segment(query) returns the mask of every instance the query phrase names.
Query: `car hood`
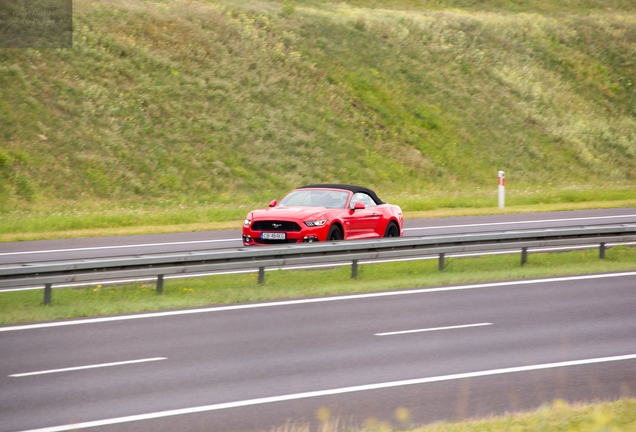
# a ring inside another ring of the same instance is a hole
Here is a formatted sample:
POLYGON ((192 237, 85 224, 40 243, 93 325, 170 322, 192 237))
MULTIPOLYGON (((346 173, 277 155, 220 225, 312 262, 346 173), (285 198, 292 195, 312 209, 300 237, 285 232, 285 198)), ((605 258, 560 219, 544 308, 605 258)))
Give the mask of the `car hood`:
POLYGON ((320 217, 329 211, 323 207, 296 207, 298 206, 288 207, 282 206, 256 210, 252 212, 252 219, 279 219, 283 220, 290 219, 299 219, 305 221, 309 221, 320 217))

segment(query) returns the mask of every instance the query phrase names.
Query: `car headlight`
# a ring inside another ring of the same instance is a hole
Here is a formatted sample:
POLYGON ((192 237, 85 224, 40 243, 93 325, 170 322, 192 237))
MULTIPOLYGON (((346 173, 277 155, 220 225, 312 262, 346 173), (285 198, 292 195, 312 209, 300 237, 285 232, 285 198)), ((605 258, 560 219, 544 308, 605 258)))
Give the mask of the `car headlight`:
POLYGON ((303 222, 309 227, 320 227, 325 225, 328 221, 329 220, 324 219, 324 220, 309 221, 303 222))
POLYGON ((251 219, 247 218, 244 221, 244 225, 245 227, 249 227, 250 223, 251 223, 251 219))

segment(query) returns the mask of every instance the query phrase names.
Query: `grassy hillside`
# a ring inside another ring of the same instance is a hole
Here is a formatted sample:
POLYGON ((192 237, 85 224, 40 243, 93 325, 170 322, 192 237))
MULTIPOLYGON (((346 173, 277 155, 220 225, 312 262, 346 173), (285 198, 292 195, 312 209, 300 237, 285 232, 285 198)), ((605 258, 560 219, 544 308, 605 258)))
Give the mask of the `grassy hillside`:
POLYGON ((377 189, 382 197, 414 210, 446 205, 479 206, 492 199, 497 169, 506 170, 509 204, 635 198, 636 167, 636 5, 628 0, 572 0, 565 2, 514 0, 353 0, 349 2, 303 1, 75 0, 74 49, 28 50, 2 49, 0 57, 0 212, 23 220, 36 212, 74 212, 93 214, 115 208, 160 207, 178 211, 179 207, 262 203, 297 185, 315 182, 345 182, 365 184, 377 189))

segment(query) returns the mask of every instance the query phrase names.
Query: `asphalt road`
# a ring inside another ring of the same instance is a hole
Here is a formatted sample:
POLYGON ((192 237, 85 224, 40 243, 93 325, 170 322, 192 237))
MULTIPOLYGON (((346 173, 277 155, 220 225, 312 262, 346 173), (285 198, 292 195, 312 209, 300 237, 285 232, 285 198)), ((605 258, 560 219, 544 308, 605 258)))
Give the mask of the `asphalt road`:
MULTIPOLYGON (((535 408, 558 397, 581 402, 636 393, 636 274, 552 280, 534 283, 483 284, 475 287, 414 291, 401 295, 366 295, 207 309, 192 313, 138 315, 110 321, 72 321, 73 325, 33 327, 0 327, 0 432, 52 428, 47 431, 80 429, 64 425, 87 422, 91 430, 118 431, 234 431, 267 430, 288 423, 316 423, 316 412, 323 407, 342 425, 359 425, 372 417, 401 426, 535 408), (408 421, 396 420, 395 411, 405 407, 411 415, 408 421)), ((0 263, 10 263, 240 247, 239 230, 213 232, 8 243, 0 243, 0 263)), ((405 236, 636 222, 636 208, 418 220, 406 221, 405 236)))
POLYGON ((251 431, 282 427, 288 422, 317 422, 316 413, 323 407, 343 425, 360 425, 372 417, 396 426, 487 415, 534 408, 560 397, 572 401, 589 401, 636 393, 636 273, 429 289, 233 306, 172 313, 143 314, 109 320, 74 320, 71 325, 0 326, 0 432, 31 430, 79 430, 83 427, 65 425, 87 422, 97 431, 251 431), (405 407, 411 415, 406 423, 395 419, 396 409, 405 407))
MULTIPOLYGON (((235 230, 110 237, 0 243, 0 264, 7 264, 29 262, 42 262, 52 260, 83 259, 169 252, 178 252, 243 247, 240 238, 241 230, 235 230)), ((426 235, 509 230, 626 223, 636 223, 636 208, 609 209, 559 212, 518 214, 409 220, 405 221, 405 236, 421 236, 426 235)))

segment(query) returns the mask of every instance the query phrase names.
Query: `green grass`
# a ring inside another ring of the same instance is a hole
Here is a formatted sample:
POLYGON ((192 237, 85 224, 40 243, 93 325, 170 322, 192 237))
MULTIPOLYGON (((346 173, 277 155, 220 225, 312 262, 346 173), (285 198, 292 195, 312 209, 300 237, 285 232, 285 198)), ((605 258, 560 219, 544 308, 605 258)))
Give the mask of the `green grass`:
POLYGON ((148 233, 157 232, 157 227, 174 227, 173 231, 178 231, 184 227, 196 228, 204 225, 210 229, 219 228, 240 228, 245 214, 250 210, 250 206, 238 204, 229 205, 201 206, 150 207, 146 206, 109 207, 107 203, 101 203, 102 209, 69 209, 61 208, 55 212, 16 211, 0 214, 0 239, 31 239, 61 237, 89 236, 107 232, 113 235, 120 233, 148 233))
POLYGON ((278 270, 266 272, 265 285, 258 286, 256 273, 237 275, 219 275, 208 277, 166 280, 163 295, 157 295, 153 284, 138 283, 121 286, 106 285, 75 289, 54 289, 52 305, 43 307, 43 290, 0 293, 0 324, 4 324, 171 309, 318 296, 480 282, 534 278, 557 275, 636 270, 636 248, 623 247, 609 249, 605 260, 599 260, 597 250, 545 254, 530 254, 528 263, 521 268, 519 255, 486 256, 471 258, 448 258, 444 272, 438 272, 436 260, 360 265, 358 280, 350 279, 350 266, 318 270, 278 270))
MULTIPOLYGON (((483 419, 468 420, 461 422, 441 422, 421 427, 414 426, 393 428, 388 421, 379 421, 375 419, 368 419, 362 426, 343 429, 355 432, 387 432, 407 430, 415 432, 462 432, 466 431, 485 432, 607 432, 623 432, 636 431, 636 399, 627 397, 614 401, 606 401, 593 404, 576 403, 570 404, 563 400, 557 399, 551 404, 547 404, 536 410, 522 413, 514 413, 483 419)), ((344 423, 341 419, 329 419, 329 412, 322 408, 315 415, 324 421, 318 430, 322 432, 335 432, 341 430, 344 423)), ((395 424, 409 425, 411 413, 403 408, 398 408, 395 413, 395 419, 390 419, 395 424)), ((290 427, 272 429, 272 432, 308 432, 312 429, 307 425, 298 425, 290 427)))
POLYGON ((453 424, 443 423, 415 429, 416 432, 456 432, 469 430, 474 431, 516 431, 587 432, 617 431, 626 432, 636 430, 636 400, 627 398, 623 400, 593 404, 580 404, 568 405, 565 401, 557 400, 550 406, 545 406, 535 412, 502 416, 491 419, 479 420, 453 424))
MULTIPOLYGON (((380 9, 416 10, 422 11, 452 9, 462 9, 474 11, 491 11, 513 13, 527 12, 558 13, 570 13, 574 12, 583 13, 602 11, 624 11, 633 12, 635 8, 633 2, 626 0, 573 0, 557 2, 549 0, 483 0, 479 1, 471 0, 349 0, 347 4, 357 7, 380 9)), ((309 1, 296 0, 294 4, 310 4, 309 1)), ((331 3, 340 3, 340 0, 332 0, 331 3)))
POLYGON ((74 49, 0 50, 0 234, 199 224, 242 219, 232 207, 261 205, 294 187, 313 182, 345 182, 369 185, 388 201, 405 206, 406 211, 493 206, 496 170, 506 170, 509 205, 592 202, 634 199, 636 184, 636 61, 636 6, 628 0, 573 0, 566 2, 511 0, 389 0, 250 2, 242 0, 205 1, 79 0, 74 3, 74 49))

